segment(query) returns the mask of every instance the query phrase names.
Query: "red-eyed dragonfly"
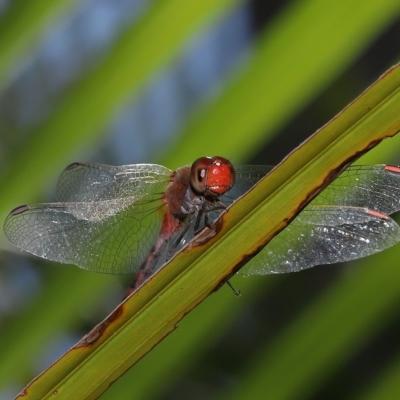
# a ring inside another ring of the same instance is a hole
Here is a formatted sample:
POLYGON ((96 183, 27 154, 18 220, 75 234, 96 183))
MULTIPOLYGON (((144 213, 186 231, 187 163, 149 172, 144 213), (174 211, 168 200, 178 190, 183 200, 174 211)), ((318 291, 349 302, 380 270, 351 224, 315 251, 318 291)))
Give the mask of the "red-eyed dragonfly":
MULTIPOLYGON (((11 211, 4 223, 4 231, 7 238, 18 247, 42 258, 70 264, 95 272, 115 274, 138 273, 131 290, 139 286, 198 232, 217 218, 233 202, 272 170, 273 166, 241 166, 234 168, 228 159, 221 157, 202 157, 192 164, 173 171, 156 164, 139 164, 120 166, 75 163, 68 166, 58 180, 56 193, 60 202, 20 206, 11 211)), ((383 250, 400 242, 400 227, 389 215, 400 210, 400 167, 386 165, 350 166, 319 195, 280 233, 238 272, 245 275, 258 275, 299 271, 320 264, 328 264, 357 259, 383 250)))

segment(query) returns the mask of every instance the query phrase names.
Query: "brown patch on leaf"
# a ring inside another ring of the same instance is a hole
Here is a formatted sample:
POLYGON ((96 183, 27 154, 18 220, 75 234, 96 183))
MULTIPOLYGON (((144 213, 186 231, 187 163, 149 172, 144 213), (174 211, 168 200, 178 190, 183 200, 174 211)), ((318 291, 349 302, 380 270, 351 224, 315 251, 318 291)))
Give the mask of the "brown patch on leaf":
POLYGON ((122 315, 123 311, 123 304, 115 309, 109 316, 94 328, 77 343, 73 348, 78 348, 85 347, 91 345, 99 339, 107 328, 109 326, 122 315))

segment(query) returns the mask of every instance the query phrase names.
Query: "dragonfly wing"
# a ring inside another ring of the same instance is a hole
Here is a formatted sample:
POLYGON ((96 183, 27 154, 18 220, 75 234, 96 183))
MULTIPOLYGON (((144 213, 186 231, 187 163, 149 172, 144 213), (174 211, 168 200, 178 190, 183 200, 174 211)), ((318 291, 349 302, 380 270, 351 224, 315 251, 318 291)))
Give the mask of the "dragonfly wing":
MULTIPOLYGON (((400 168, 383 164, 381 165, 368 165, 364 166, 354 165, 348 168, 313 200, 311 204, 318 205, 329 205, 363 207, 378 211, 387 215, 400 211, 400 168)), ((221 201, 230 204, 247 191, 262 178, 272 170, 275 166, 248 166, 244 165, 236 168, 236 183, 232 189, 225 195, 221 197, 221 201)))
POLYGON ((260 166, 254 165, 242 165, 235 168, 236 176, 235 184, 232 189, 228 191, 225 195, 221 196, 220 199, 223 203, 230 204, 249 190, 261 179, 271 171, 275 166, 261 165, 260 166))
POLYGON ((79 202, 102 201, 127 197, 132 199, 139 198, 148 192, 161 194, 165 191, 166 185, 170 180, 172 171, 162 166, 154 164, 138 164, 119 166, 112 166, 103 164, 87 163, 75 163, 68 166, 63 172, 59 178, 57 184, 56 193, 59 201, 66 202, 79 202))
POLYGON ((311 204, 321 204, 347 206, 364 207, 389 215, 400 210, 400 168, 386 165, 369 165, 363 166, 353 165, 348 168, 335 180, 318 196, 313 200, 311 204))
POLYGON ((367 256, 383 250, 392 246, 400 241, 400 228, 394 220, 384 215, 365 208, 351 207, 317 206, 308 206, 292 223, 269 242, 267 246, 244 267, 238 273, 245 275, 262 275, 266 274, 295 272, 321 264, 328 264, 347 261, 367 256))
POLYGON ((156 200, 150 196, 141 198, 140 202, 133 203, 131 198, 124 198, 95 202, 78 202, 41 204, 28 206, 21 206, 10 213, 4 224, 4 230, 7 237, 10 241, 22 249, 43 258, 63 263, 74 264, 84 269, 96 272, 118 274, 135 272, 140 266, 153 246, 161 226, 162 215, 165 210, 160 197, 156 200))

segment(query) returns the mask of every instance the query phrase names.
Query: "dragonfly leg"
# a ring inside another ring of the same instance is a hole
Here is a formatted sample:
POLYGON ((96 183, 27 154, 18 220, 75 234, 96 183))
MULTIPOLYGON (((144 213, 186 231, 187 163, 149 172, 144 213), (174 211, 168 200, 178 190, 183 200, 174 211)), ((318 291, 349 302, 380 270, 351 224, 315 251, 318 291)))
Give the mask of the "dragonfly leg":
POLYGON ((217 203, 208 209, 204 206, 203 207, 203 208, 199 210, 194 227, 194 233, 197 234, 203 227, 199 228, 203 214, 204 214, 204 227, 211 228, 211 223, 215 221, 210 222, 209 217, 209 213, 215 211, 222 210, 222 211, 226 209, 226 208, 225 204, 221 202, 217 202, 217 203))
POLYGON ((231 284, 229 280, 227 280, 226 283, 232 290, 235 295, 237 296, 241 296, 241 294, 240 290, 235 289, 232 284, 231 284))
MULTIPOLYGON (((200 209, 197 214, 196 216, 196 220, 194 226, 194 233, 195 235, 202 229, 199 229, 199 228, 203 214, 204 214, 204 210, 202 209, 200 209)), ((205 213, 205 218, 207 218, 207 213, 205 213)))
POLYGON ((172 252, 173 252, 183 239, 185 235, 189 229, 193 224, 196 218, 196 224, 197 222, 197 218, 196 213, 194 213, 187 222, 184 227, 180 233, 174 241, 168 253, 168 256, 170 256, 172 252))

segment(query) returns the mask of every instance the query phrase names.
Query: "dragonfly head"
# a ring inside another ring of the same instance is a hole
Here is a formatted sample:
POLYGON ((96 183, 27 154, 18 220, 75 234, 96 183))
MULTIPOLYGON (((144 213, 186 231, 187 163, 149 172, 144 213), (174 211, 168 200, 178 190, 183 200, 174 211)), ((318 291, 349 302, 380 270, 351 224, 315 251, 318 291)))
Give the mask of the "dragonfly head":
POLYGON ((191 186, 197 193, 216 198, 222 195, 231 189, 235 182, 236 173, 231 162, 225 158, 221 157, 203 157, 198 159, 192 164, 190 178, 191 186))

